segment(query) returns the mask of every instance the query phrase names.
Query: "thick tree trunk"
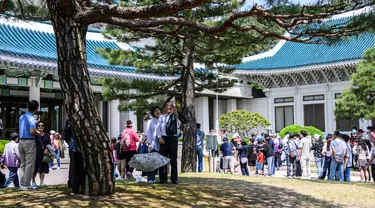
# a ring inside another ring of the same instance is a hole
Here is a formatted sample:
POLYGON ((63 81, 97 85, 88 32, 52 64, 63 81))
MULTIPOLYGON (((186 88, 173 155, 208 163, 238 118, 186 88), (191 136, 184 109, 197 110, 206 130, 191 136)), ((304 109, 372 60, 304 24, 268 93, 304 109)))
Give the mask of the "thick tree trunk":
POLYGON ((193 65, 194 59, 194 41, 189 39, 185 40, 184 47, 184 64, 182 87, 182 104, 183 114, 188 122, 184 126, 184 136, 182 152, 181 168, 181 172, 196 172, 196 129, 195 106, 195 73, 193 65))
POLYGON ((77 11, 76 5, 71 0, 48 0, 48 5, 51 15, 52 24, 55 32, 58 58, 58 72, 66 110, 83 156, 84 166, 86 173, 86 188, 85 193, 91 195, 111 195, 114 191, 113 157, 109 142, 110 142, 97 111, 94 96, 90 84, 90 79, 87 66, 86 47, 86 35, 88 26, 75 21, 74 16, 77 11))

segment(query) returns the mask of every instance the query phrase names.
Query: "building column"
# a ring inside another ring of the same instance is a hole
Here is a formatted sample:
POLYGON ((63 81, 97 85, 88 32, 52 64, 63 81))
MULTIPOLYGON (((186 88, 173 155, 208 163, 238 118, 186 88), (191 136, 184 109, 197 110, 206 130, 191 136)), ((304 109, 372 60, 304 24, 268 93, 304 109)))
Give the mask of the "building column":
POLYGON ((330 87, 327 83, 326 88, 326 106, 327 106, 325 110, 326 110, 326 116, 327 114, 326 121, 326 128, 325 132, 332 132, 335 130, 336 126, 336 124, 334 114, 334 105, 335 101, 333 95, 333 94, 330 89, 330 87))
POLYGON ((228 99, 227 102, 227 112, 229 112, 236 111, 237 109, 237 100, 235 99, 228 99))
POLYGON ((302 97, 300 96, 299 89, 298 87, 295 87, 295 105, 294 110, 295 114, 294 114, 295 116, 294 121, 295 119, 295 124, 303 126, 304 124, 304 110, 303 105, 301 99, 302 97))
POLYGON ((96 105, 97 103, 97 109, 99 116, 102 121, 103 117, 103 101, 97 101, 96 105))
POLYGON ((109 128, 109 136, 118 138, 117 137, 120 133, 120 113, 118 109, 120 102, 119 100, 113 100, 109 102, 109 116, 108 121, 109 125, 108 130, 109 128))
POLYGON ((196 112, 195 110, 196 116, 196 122, 201 124, 201 130, 208 134, 209 130, 209 101, 208 97, 198 97, 196 100, 196 108, 195 106, 196 112))
POLYGON ((41 87, 37 86, 37 78, 35 77, 31 77, 30 80, 31 84, 30 82, 29 91, 29 100, 35 100, 39 102, 40 105, 40 88, 41 87))

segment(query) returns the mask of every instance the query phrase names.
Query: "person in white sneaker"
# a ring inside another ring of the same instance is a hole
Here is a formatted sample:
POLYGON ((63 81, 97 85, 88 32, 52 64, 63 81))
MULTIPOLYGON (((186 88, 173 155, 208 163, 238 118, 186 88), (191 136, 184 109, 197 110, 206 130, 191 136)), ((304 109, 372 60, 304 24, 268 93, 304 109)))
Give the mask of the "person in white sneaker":
POLYGON ((298 161, 299 159, 302 167, 302 179, 310 179, 311 172, 310 165, 310 152, 312 147, 312 143, 311 139, 307 138, 307 134, 306 131, 301 131, 301 133, 300 134, 302 139, 301 140, 299 148, 298 161))

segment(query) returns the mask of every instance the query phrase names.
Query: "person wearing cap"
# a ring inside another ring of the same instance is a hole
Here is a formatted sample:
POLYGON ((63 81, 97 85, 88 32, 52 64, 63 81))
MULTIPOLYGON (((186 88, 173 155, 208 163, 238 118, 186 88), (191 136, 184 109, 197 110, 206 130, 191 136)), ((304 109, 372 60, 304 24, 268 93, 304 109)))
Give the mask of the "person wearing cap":
POLYGON ((220 146, 220 150, 223 154, 223 168, 225 173, 228 173, 228 169, 232 175, 233 173, 234 175, 234 157, 233 150, 235 150, 235 148, 232 142, 230 142, 228 138, 223 138, 223 142, 220 146))
MULTIPOLYGON (((274 148, 275 150, 275 148, 273 139, 272 139, 271 135, 267 134, 265 134, 265 138, 266 142, 270 145, 273 152, 275 152, 274 148)), ((272 174, 276 173, 275 172, 275 157, 273 154, 272 158, 272 162, 271 166, 272 174)), ((268 164, 268 159, 267 162, 268 164)))
POLYGON ((18 175, 19 159, 20 157, 18 149, 18 143, 19 141, 18 134, 14 132, 9 136, 11 137, 11 141, 5 145, 4 151, 2 156, 1 159, 0 164, 3 163, 8 168, 9 172, 9 176, 6 180, 2 188, 6 188, 7 187, 13 182, 14 186, 15 187, 19 188, 19 179, 18 175))
POLYGON ((330 147, 330 145, 333 140, 333 135, 331 134, 327 134, 326 138, 327 142, 324 145, 322 151, 322 156, 324 156, 324 161, 323 172, 320 178, 321 180, 325 179, 326 175, 327 175, 328 178, 330 174, 330 169, 331 159, 332 151, 330 147), (328 172, 328 176, 327 174, 328 172))
POLYGON ((132 179, 134 178, 133 174, 134 168, 128 165, 128 164, 133 156, 137 153, 137 147, 136 143, 141 141, 140 140, 136 131, 132 129, 133 123, 130 119, 126 123, 126 127, 122 133, 122 135, 128 134, 131 141, 131 146, 126 149, 124 149, 124 153, 126 162, 126 175, 127 179, 132 179))

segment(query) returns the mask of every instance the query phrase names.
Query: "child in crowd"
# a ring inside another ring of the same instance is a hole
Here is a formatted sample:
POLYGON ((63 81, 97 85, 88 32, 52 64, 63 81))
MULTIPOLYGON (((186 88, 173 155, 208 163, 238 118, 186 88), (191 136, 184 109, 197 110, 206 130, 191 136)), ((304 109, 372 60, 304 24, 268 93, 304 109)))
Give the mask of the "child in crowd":
POLYGON ((258 159, 257 167, 259 175, 263 176, 264 174, 264 153, 262 152, 261 151, 258 155, 257 159, 258 159))
POLYGON ((110 142, 111 149, 113 153, 114 163, 114 176, 116 179, 117 180, 121 179, 116 170, 117 164, 117 160, 116 145, 116 138, 114 137, 111 138, 111 144, 110 142))

